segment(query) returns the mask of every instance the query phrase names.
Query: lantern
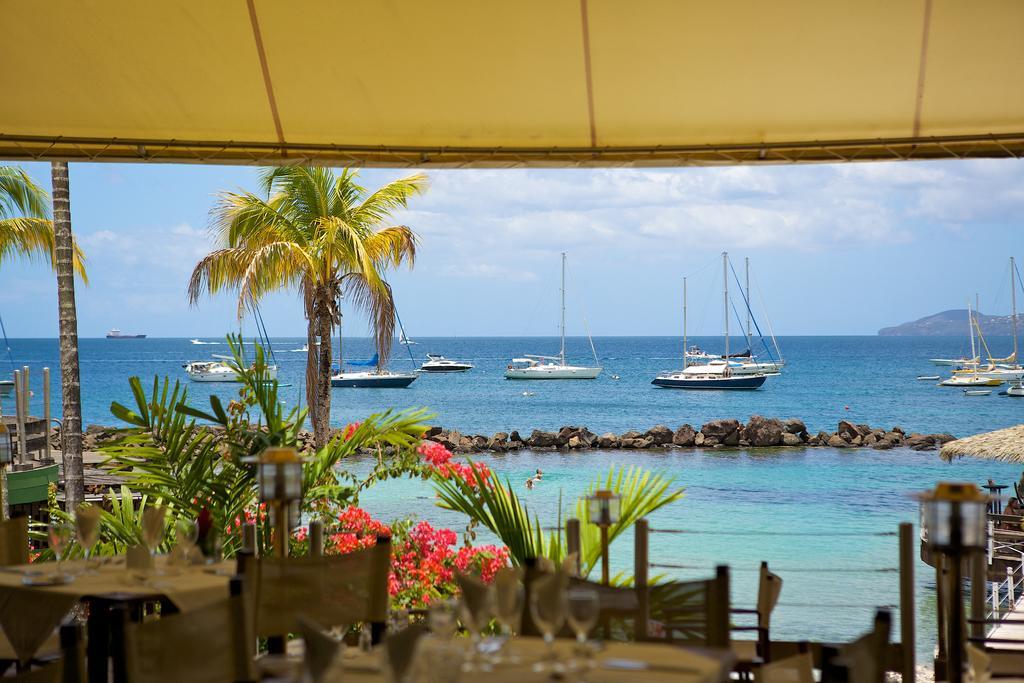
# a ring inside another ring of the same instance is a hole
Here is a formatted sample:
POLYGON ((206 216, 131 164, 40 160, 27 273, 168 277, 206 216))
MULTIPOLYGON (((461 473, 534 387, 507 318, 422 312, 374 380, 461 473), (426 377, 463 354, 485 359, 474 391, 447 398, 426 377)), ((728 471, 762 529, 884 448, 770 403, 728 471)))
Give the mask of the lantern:
POLYGON ((609 560, 609 527, 619 521, 621 502, 621 496, 615 494, 609 490, 597 490, 592 495, 587 497, 587 512, 590 523, 597 525, 600 531, 601 554, 602 560, 602 583, 608 585, 610 581, 609 560))
POLYGON ((279 557, 286 557, 288 548, 288 539, 292 525, 298 523, 300 515, 300 505, 303 494, 303 462, 295 448, 279 447, 269 447, 263 451, 257 460, 259 496, 262 502, 266 503, 270 511, 270 521, 274 531, 275 554, 279 557))

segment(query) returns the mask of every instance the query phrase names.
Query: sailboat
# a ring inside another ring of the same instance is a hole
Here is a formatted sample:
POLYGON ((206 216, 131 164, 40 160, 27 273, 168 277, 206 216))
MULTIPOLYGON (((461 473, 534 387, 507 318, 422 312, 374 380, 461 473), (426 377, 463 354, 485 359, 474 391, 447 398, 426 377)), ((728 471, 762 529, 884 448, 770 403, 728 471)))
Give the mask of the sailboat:
MULTIPOLYGON (((569 379, 596 379, 604 369, 599 366, 580 366, 566 364, 565 343, 565 282, 566 254, 562 251, 561 258, 562 265, 561 278, 561 297, 560 350, 558 356, 525 355, 519 358, 513 358, 505 373, 505 379, 542 380, 569 379)), ((598 362, 592 339, 587 333, 596 362, 598 362)))
MULTIPOLYGON (((342 325, 339 320, 338 331, 339 335, 338 370, 331 375, 330 383, 333 388, 406 388, 420 376, 414 372, 403 373, 390 371, 380 367, 379 357, 376 353, 369 361, 349 361, 348 365, 365 367, 374 369, 350 371, 345 370, 346 363, 343 359, 342 325)), ((401 335, 404 344, 413 343, 405 339, 404 328, 401 335)))
MULTIPOLYGON (((741 375, 734 373, 729 357, 729 328, 728 255, 723 251, 724 301, 724 332, 725 352, 722 359, 711 361, 705 365, 688 365, 686 352, 683 356, 683 370, 660 373, 652 382, 656 387, 697 390, 753 390, 761 387, 769 375, 762 373, 756 373, 741 375)), ((683 290, 683 348, 687 349, 687 281, 684 277, 683 290)))
POLYGON ((408 339, 403 329, 400 332, 399 343, 405 346, 418 344, 416 343, 418 342, 408 339))
MULTIPOLYGON (((1018 351, 1018 325, 1016 303, 1016 278, 1017 272, 1015 258, 1010 256, 1010 267, 1011 301, 1012 308, 1011 321, 1012 330, 1013 348, 1012 354, 1004 358, 994 358, 988 352, 989 364, 986 368, 978 368, 977 372, 982 376, 994 379, 1013 381, 1019 381, 1024 380, 1024 369, 1019 362, 1018 351)), ((986 344, 986 353, 988 349, 986 344)))
MULTIPOLYGON (((940 386, 963 387, 998 386, 1003 383, 1002 379, 986 377, 978 373, 978 363, 976 361, 968 365, 969 369, 954 371, 951 377, 939 383, 940 386)), ((977 358, 974 333, 976 328, 979 336, 979 341, 982 346, 987 348, 980 328, 975 321, 970 302, 968 300, 968 320, 970 333, 971 353, 972 357, 977 358)))

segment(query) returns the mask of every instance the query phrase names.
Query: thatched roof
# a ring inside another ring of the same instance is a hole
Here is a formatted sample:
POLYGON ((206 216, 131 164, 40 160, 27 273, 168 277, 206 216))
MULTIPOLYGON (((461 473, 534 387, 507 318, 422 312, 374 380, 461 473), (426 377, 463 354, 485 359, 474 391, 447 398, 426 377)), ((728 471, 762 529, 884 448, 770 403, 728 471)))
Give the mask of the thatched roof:
POLYGON ((956 457, 968 456, 1014 463, 1024 464, 1024 424, 981 434, 949 442, 942 446, 940 454, 943 459, 949 461, 956 457))

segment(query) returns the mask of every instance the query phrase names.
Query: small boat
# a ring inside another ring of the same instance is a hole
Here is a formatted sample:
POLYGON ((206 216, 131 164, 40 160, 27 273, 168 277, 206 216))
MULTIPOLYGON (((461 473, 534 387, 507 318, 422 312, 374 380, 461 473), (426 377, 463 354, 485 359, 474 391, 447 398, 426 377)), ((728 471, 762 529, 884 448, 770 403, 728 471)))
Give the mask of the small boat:
POLYGON ((939 375, 920 375, 922 376, 917 376, 916 380, 927 381, 936 381, 941 379, 939 375))
POLYGON ((0 397, 7 397, 13 395, 14 391, 15 384, 13 380, 0 380, 0 397))
POLYGON ((291 352, 300 353, 308 353, 308 344, 304 344, 301 348, 296 349, 292 349, 291 352))
POLYGON ((977 357, 972 359, 962 357, 958 359, 938 358, 928 359, 932 364, 938 366, 962 366, 978 361, 977 357))
POLYGON ((218 345, 220 342, 203 341, 199 339, 190 339, 190 343, 194 345, 218 345))
POLYGON ((112 328, 106 335, 106 339, 142 339, 146 338, 146 334, 128 334, 122 333, 118 328, 112 328))
POLYGON ((400 333, 399 343, 403 345, 414 345, 418 343, 407 338, 403 329, 400 333))
POLYGON ((983 396, 992 394, 990 389, 964 389, 963 392, 965 396, 983 396))
POLYGON ((368 370, 369 371, 340 372, 331 376, 331 386, 339 388, 406 388, 420 376, 415 373, 403 373, 384 371, 368 370))
POLYGON ((1015 382, 1010 384, 1004 392, 1000 392, 1000 395, 1004 395, 1014 397, 1024 397, 1024 382, 1015 382))
MULTIPOLYGON (((213 361, 193 361, 182 365, 191 381, 198 382, 238 382, 239 378, 235 371, 225 362, 217 360, 213 361)), ((277 366, 271 365, 267 367, 269 380, 275 380, 277 376, 277 366)))
POLYGON ((470 363, 453 360, 448 359, 441 355, 435 354, 427 354, 427 362, 423 363, 419 369, 420 371, 428 373, 446 373, 465 372, 475 367, 470 363))
POLYGON ((719 358, 719 356, 709 354, 696 345, 693 345, 688 348, 685 353, 686 358, 692 360, 713 360, 719 358))

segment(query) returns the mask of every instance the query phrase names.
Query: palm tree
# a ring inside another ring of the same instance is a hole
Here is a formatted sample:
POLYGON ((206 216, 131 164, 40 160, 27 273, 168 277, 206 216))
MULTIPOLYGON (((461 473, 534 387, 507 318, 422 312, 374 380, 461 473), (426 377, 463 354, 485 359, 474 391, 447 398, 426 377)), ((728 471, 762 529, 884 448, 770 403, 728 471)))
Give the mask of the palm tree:
POLYGON ((18 256, 30 259, 47 258, 57 274, 60 329, 61 372, 63 411, 61 431, 67 509, 72 510, 84 497, 81 433, 81 410, 77 334, 77 319, 74 294, 74 277, 76 273, 87 283, 83 252, 73 240, 71 231, 67 163, 55 161, 52 165, 56 227, 48 218, 49 208, 47 193, 22 169, 14 167, 0 167, 0 264, 7 258, 18 256))
POLYGON ((213 213, 213 230, 221 247, 204 257, 194 269, 187 292, 194 305, 205 291, 214 294, 225 289, 237 289, 239 318, 247 307, 277 289, 297 287, 302 296, 307 324, 307 400, 317 448, 329 440, 331 345, 332 328, 341 322, 341 300, 343 295, 371 317, 380 365, 386 363, 393 342, 395 314, 392 292, 382 276, 386 269, 414 263, 418 236, 407 226, 386 224, 394 211, 405 208, 410 198, 426 189, 426 175, 416 174, 391 182, 371 193, 357 183, 358 171, 348 168, 337 175, 328 168, 295 166, 266 169, 260 173, 261 194, 222 192, 213 213))

